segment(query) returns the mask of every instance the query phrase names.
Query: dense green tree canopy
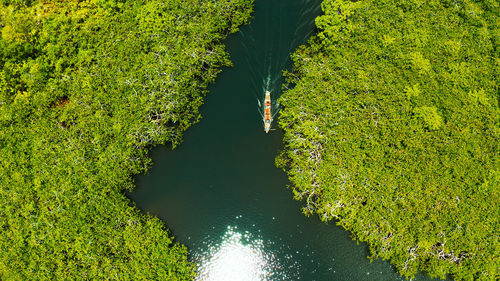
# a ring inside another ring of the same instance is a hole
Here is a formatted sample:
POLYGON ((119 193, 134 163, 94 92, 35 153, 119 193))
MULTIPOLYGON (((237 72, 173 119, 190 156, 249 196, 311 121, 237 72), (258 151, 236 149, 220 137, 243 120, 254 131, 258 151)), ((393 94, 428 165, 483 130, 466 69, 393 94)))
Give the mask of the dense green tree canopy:
POLYGON ((372 256, 390 260, 403 275, 412 276, 420 269, 433 276, 443 278, 448 275, 459 280, 498 280, 500 260, 499 225, 500 212, 499 203, 500 169, 498 149, 499 139, 498 39, 499 5, 498 1, 437 1, 396 1, 392 0, 360 1, 324 0, 323 13, 316 21, 319 33, 293 55, 295 67, 287 79, 294 87, 282 96, 281 103, 284 107, 279 123, 285 131, 286 149, 276 162, 289 172, 296 198, 305 201, 304 213, 316 213, 325 221, 333 219, 353 233, 354 237, 369 244, 372 256))
POLYGON ((218 0, 114 1, 98 0, 76 1, 16 1, 2 0, 0 6, 0 280, 109 280, 190 280, 194 274, 194 266, 187 261, 186 247, 176 243, 158 219, 140 213, 122 193, 133 186, 131 175, 145 171, 148 165, 147 150, 152 144, 167 143, 178 144, 184 131, 199 118, 198 110, 208 84, 214 80, 221 66, 231 64, 220 40, 249 19, 252 0, 218 0))

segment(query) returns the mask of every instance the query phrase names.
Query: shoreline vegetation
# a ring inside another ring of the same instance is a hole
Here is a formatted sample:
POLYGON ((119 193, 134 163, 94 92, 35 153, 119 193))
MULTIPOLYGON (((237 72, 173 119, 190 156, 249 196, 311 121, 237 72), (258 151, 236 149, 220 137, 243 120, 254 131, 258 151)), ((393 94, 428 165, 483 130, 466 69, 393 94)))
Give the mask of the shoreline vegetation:
MULTIPOLYGON (((221 40, 249 21, 253 7, 253 0, 85 1, 0 0, 0 280, 108 279, 141 280, 193 280, 196 266, 187 260, 187 248, 177 242, 158 218, 141 213, 123 193, 134 188, 132 176, 146 171, 151 163, 146 154, 153 145, 169 143, 175 146, 182 142, 182 133, 200 118, 198 107, 222 67, 231 65, 221 40)), ((319 32, 293 54, 294 70, 286 74, 289 85, 280 102, 284 107, 278 120, 285 133, 285 149, 275 162, 287 171, 296 200, 303 200, 305 215, 317 214, 323 221, 333 220, 370 246, 371 257, 389 260, 403 276, 412 277, 420 270, 434 277, 462 280, 497 280, 499 276, 499 203, 500 169, 498 157, 499 111, 498 1, 358 1, 324 0, 323 15, 316 19, 319 32)))
POLYGON ((253 9, 253 0, 232 0, 108 1, 102 0, 58 1, 0 0, 0 280, 59 280, 68 279, 109 280, 190 280, 194 278, 195 266, 187 260, 187 247, 177 243, 159 219, 140 212, 123 192, 134 188, 132 176, 146 171, 150 163, 146 152, 154 145, 169 143, 176 147, 181 141, 182 133, 201 117, 198 110, 207 91, 207 84, 213 83, 221 67, 231 65, 221 40, 247 22, 253 9))
POLYGON ((279 100, 283 107, 279 121, 285 132, 285 149, 275 162, 288 173, 296 199, 304 202, 303 212, 308 215, 317 214, 322 221, 333 220, 351 232, 354 238, 368 243, 372 258, 388 259, 404 277, 412 277, 420 270, 433 277, 461 280, 498 280, 500 276, 499 207, 500 168, 498 151, 499 137, 498 39, 499 5, 497 1, 359 1, 325 0, 322 5, 324 14, 316 19, 318 33, 293 54, 294 70, 287 74, 288 89, 279 100))

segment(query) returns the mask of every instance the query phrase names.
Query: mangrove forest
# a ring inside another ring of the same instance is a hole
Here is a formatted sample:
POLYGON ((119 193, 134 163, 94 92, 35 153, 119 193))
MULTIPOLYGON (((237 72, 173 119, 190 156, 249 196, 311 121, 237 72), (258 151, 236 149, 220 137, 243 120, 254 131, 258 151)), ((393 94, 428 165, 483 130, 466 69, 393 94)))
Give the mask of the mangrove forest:
POLYGON ((500 116, 498 78, 499 68, 498 43, 499 3, 495 1, 359 1, 325 0, 322 5, 324 14, 316 19, 318 33, 293 54, 294 68, 287 76, 290 89, 281 98, 282 110, 279 123, 285 132, 286 148, 276 162, 288 172, 296 199, 303 200, 305 214, 316 214, 324 221, 334 220, 352 233, 354 237, 369 244, 371 257, 389 260, 403 276, 412 277, 419 269, 434 277, 462 280, 498 280, 500 260, 499 225, 500 204, 499 121, 500 116))
POLYGON ((0 280, 148 280, 251 281, 303 280, 301 270, 318 280, 355 280, 361 275, 334 275, 340 266, 356 268, 362 261, 342 253, 343 262, 324 254, 344 237, 361 251, 363 262, 376 264, 363 280, 430 278, 454 280, 500 280, 500 132, 499 45, 500 3, 496 0, 296 0, 202 0, 0 0, 0 280), (139 175, 152 174, 154 147, 182 150, 189 139, 191 150, 181 155, 166 154, 163 172, 154 173, 162 191, 176 188, 171 194, 143 189, 139 175), (209 257, 200 257, 189 243, 218 228, 227 231, 219 247, 211 245, 217 238, 196 241, 205 246, 209 257), (168 210, 179 219, 172 224, 155 210, 168 210), (244 232, 228 222, 244 222, 258 234, 244 232), (226 90, 231 95, 209 102, 213 91, 226 90), (170 196, 169 200, 147 201, 152 207, 135 199, 170 196), (222 267, 232 267, 239 279, 229 279, 222 267), (191 228, 179 223, 190 220, 201 233, 188 233, 191 228), (261 128, 259 110, 264 110, 268 128, 261 128), (144 190, 141 198, 132 192, 137 185, 144 190), (215 119, 202 128, 205 115, 215 119), (193 213, 207 206, 215 212, 193 213), (231 50, 241 57, 230 59, 231 50), (230 218, 219 223, 213 217, 230 218), (322 248, 323 260, 316 261, 322 248), (177 167, 192 169, 180 173, 177 167), (253 249, 248 241, 256 237, 253 249), (263 9, 273 10, 264 16, 263 9))

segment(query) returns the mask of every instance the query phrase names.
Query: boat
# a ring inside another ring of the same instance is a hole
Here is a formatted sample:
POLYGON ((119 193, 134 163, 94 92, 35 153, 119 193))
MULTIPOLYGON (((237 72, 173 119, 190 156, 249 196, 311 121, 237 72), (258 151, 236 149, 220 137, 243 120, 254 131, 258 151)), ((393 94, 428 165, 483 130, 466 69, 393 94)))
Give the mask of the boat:
POLYGON ((267 90, 265 94, 264 111, 264 128, 266 133, 268 133, 271 127, 272 118, 271 111, 271 101, 270 92, 268 91, 267 90))

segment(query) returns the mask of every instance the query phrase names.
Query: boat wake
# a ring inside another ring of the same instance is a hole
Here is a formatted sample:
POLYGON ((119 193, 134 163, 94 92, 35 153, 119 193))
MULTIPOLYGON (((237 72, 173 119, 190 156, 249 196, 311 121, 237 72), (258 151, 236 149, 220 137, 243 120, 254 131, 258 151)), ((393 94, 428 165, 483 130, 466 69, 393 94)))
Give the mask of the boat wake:
POLYGON ((262 120, 265 131, 268 132, 266 122, 272 124, 273 120, 278 116, 280 107, 278 101, 282 91, 282 85, 284 82, 283 71, 291 66, 290 54, 300 45, 305 43, 313 30, 315 15, 319 13, 320 5, 307 4, 313 0, 304 0, 306 4, 300 2, 287 4, 273 1, 256 1, 256 15, 260 18, 255 18, 256 24, 262 24, 266 25, 265 32, 257 33, 253 32, 251 25, 243 27, 239 32, 242 40, 240 41, 247 55, 245 59, 251 75, 250 79, 257 102, 260 120, 262 120), (266 116, 266 93, 270 93, 270 116, 266 116), (291 25, 284 20, 288 17, 297 18, 301 24, 291 25), (275 16, 276 13, 285 14, 290 14, 277 19, 275 16), (297 5, 297 9, 290 9, 289 5, 297 5), (305 21, 306 18, 312 18, 312 20, 305 21), (309 32, 304 32, 304 30, 312 30, 309 32))

